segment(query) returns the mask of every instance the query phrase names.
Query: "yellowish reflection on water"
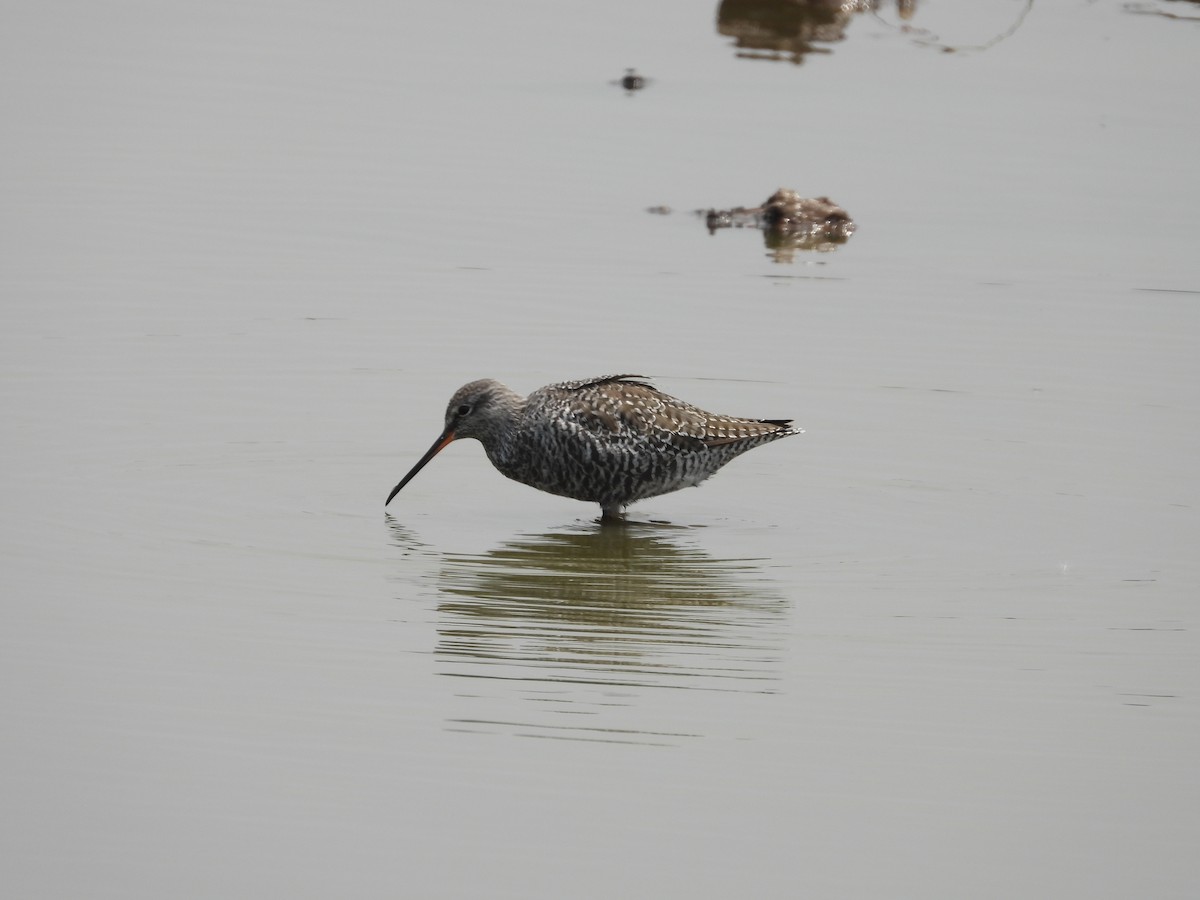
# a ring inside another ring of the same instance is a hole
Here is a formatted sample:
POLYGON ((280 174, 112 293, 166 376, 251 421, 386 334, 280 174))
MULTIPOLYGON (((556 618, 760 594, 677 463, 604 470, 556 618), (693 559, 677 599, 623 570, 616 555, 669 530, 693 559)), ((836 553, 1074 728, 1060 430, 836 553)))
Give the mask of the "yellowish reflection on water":
POLYGON ((775 692, 780 666, 779 626, 788 605, 758 559, 716 559, 698 543, 696 529, 644 524, 612 527, 595 524, 515 537, 480 555, 446 554, 436 575, 438 636, 435 654, 442 675, 461 680, 457 696, 473 701, 470 715, 451 717, 447 727, 600 740, 646 740, 704 734, 702 723, 687 721, 685 729, 656 718, 654 709, 665 704, 665 692, 688 691, 769 694, 775 692))

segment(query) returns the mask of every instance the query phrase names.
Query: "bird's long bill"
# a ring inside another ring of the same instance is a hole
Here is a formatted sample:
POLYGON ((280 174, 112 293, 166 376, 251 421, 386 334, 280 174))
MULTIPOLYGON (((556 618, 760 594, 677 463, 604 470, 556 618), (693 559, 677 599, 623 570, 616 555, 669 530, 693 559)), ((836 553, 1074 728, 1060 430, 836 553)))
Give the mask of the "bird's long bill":
POLYGON ((390 492, 385 503, 385 508, 396 495, 434 456, 456 438, 453 431, 447 430, 440 436, 418 462, 390 492))

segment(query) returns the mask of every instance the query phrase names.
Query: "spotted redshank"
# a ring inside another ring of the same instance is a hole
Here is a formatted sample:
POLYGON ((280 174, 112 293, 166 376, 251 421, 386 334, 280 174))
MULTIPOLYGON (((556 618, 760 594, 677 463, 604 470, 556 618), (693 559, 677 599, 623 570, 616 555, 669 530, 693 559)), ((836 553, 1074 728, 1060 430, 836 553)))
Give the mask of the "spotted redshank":
POLYGON ((420 460, 389 493, 385 506, 435 455, 456 439, 479 439, 493 465, 505 476, 549 493, 600 504, 604 520, 620 518, 624 507, 634 502, 701 483, 735 457, 756 446, 803 432, 788 420, 759 420, 715 415, 661 392, 637 375, 614 375, 548 385, 524 397, 497 381, 485 379, 468 383, 456 392, 447 406, 444 430, 420 460))

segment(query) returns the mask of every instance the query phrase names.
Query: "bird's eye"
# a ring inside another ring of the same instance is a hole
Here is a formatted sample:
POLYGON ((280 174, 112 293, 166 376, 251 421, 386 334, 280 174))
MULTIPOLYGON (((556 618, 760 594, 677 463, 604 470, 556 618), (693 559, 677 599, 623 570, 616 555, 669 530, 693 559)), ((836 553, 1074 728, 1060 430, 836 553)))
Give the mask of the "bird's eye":
POLYGON ((463 404, 458 407, 457 411, 457 415, 460 417, 465 416, 471 412, 471 406, 468 404, 463 404))

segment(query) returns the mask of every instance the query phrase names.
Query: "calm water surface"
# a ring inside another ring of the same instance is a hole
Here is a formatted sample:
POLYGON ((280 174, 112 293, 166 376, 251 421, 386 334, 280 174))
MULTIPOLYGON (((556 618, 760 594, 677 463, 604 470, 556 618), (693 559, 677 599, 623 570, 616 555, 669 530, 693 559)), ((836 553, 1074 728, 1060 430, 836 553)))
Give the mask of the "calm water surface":
POLYGON ((3 418, 2 709, 5 894, 23 897, 1112 897, 1191 898, 1200 879, 1199 623, 1200 291, 1196 85, 1200 7, 1188 2, 917 4, 801 19, 792 5, 662 2, 401 7, 381 3, 29 4, 7 11, 2 37, 0 408, 3 418), (628 528, 600 527, 593 508, 506 482, 468 441, 444 451, 384 513, 383 497, 437 435, 452 390, 483 375, 527 391, 549 382, 624 370, 653 376, 664 389, 720 413, 796 418, 807 434, 748 453, 704 487, 635 505, 628 528), (770 242, 757 229, 706 230, 697 210, 756 205, 781 186, 842 204, 859 226, 847 244, 821 252, 770 242), (632 93, 614 83, 633 65, 651 81, 632 93))

